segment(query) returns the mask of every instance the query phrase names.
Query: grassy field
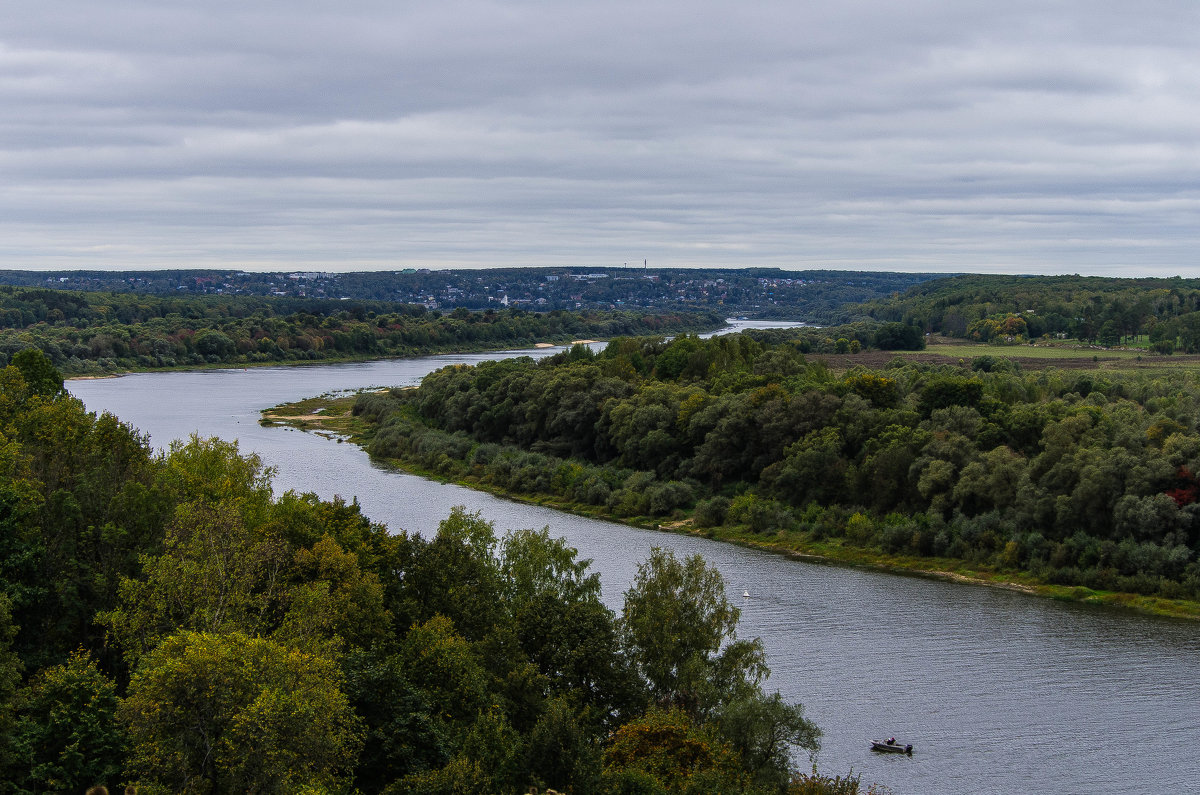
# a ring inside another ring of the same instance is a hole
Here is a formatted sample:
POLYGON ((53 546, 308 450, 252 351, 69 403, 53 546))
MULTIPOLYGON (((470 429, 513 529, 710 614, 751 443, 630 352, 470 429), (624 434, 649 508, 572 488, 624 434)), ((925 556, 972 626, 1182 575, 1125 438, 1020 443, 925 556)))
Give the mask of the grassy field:
POLYGON ((925 351, 945 356, 969 359, 985 355, 1000 357, 1022 359, 1061 359, 1074 360, 1081 359, 1095 362, 1107 360, 1133 360, 1151 358, 1164 362, 1170 358, 1149 353, 1143 350, 1129 349, 1107 349, 1073 345, 1010 345, 1002 346, 956 341, 934 343, 929 345, 925 351))
POLYGON ((1136 343, 1127 347, 1109 349, 1066 341, 1047 344, 1027 345, 995 345, 932 337, 924 351, 896 352, 891 354, 927 361, 943 361, 951 363, 968 363, 980 356, 1013 359, 1026 369, 1043 369, 1053 367, 1061 369, 1132 370, 1142 371, 1200 367, 1200 355, 1163 355, 1150 352, 1136 343))
POLYGON ((362 430, 362 426, 351 413, 356 396, 340 394, 336 395, 327 394, 292 403, 279 405, 263 411, 259 424, 266 425, 288 425, 302 430, 321 431, 338 435, 351 435, 362 430))

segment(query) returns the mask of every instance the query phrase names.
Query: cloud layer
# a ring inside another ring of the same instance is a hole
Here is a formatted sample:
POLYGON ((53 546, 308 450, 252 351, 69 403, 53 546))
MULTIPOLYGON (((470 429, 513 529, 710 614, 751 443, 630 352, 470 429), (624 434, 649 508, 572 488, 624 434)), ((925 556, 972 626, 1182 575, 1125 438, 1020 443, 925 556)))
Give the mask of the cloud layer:
POLYGON ((1141 3, 914 0, 910 3, 642 2, 404 2, 35 2, 16 2, 0 35, 0 268, 228 267, 349 269, 505 265, 720 265, 1200 276, 1200 5, 1184 0, 1141 3))

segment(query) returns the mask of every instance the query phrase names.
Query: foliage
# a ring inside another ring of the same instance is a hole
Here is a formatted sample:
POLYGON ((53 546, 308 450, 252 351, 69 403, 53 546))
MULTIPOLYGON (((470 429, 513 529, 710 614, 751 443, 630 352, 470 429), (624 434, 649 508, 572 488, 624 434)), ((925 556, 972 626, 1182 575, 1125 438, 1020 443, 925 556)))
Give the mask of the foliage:
POLYGON ((927 281, 913 286, 901 295, 880 298, 845 310, 850 314, 866 315, 881 321, 917 326, 926 332, 999 344, 1018 344, 1041 338, 1070 338, 1110 347, 1144 336, 1156 352, 1168 355, 1177 350, 1200 353, 1200 282, 1178 278, 1146 278, 1132 279, 1103 277, 966 275, 927 281))
MULTIPOLYGON (((796 773, 787 790, 787 795, 859 795, 861 776, 852 773, 845 776, 830 776, 819 774, 814 766, 811 773, 796 773)), ((866 795, 891 795, 891 790, 884 786, 873 784, 866 789, 866 795)))
POLYGON ((119 714, 128 727, 132 741, 131 770, 143 782, 177 791, 204 793, 296 790, 303 783, 332 787, 353 764, 360 739, 357 719, 340 688, 338 670, 331 660, 293 650, 263 638, 253 638, 237 631, 218 634, 184 631, 165 638, 145 658, 131 682, 119 714))
POLYGON ((649 559, 640 565, 633 584, 626 594, 621 626, 622 640, 636 666, 650 685, 652 698, 665 707, 676 707, 706 718, 749 688, 756 687, 767 671, 760 642, 736 640, 736 626, 740 612, 725 598, 723 577, 696 555, 680 562, 669 549, 653 548, 649 559))
POLYGON ((0 770, 12 763, 13 733, 15 718, 15 708, 14 697, 21 682, 22 666, 19 656, 10 649, 18 629, 12 622, 11 604, 6 596, 0 593, 0 770))
POLYGON ((210 633, 240 631, 258 635, 270 632, 270 620, 276 617, 284 569, 292 557, 280 538, 263 537, 246 527, 233 502, 181 504, 165 538, 163 554, 142 556, 143 578, 123 580, 119 608, 100 617, 131 664, 159 644, 164 637, 181 628, 210 633))
POLYGON ((778 692, 766 697, 759 693, 751 693, 724 705, 716 719, 719 730, 741 757, 744 768, 749 771, 755 784, 769 790, 782 791, 793 774, 791 752, 794 748, 807 750, 813 759, 820 746, 821 730, 804 716, 801 704, 787 704, 778 692))
POLYGON ((380 303, 402 301, 414 310, 496 309, 504 299, 515 308, 553 311, 610 309, 615 306, 663 311, 708 311, 736 315, 784 317, 824 323, 833 322, 845 304, 891 295, 934 277, 930 274, 806 270, 800 271, 771 268, 543 268, 539 267, 340 273, 259 273, 207 270, 136 271, 0 272, 0 282, 34 289, 20 291, 28 297, 0 315, 0 322, 19 322, 34 317, 52 322, 73 316, 78 299, 71 293, 43 289, 47 283, 101 293, 140 293, 139 301, 119 305, 118 312, 127 313, 147 304, 147 295, 220 301, 226 296, 273 296, 273 302, 289 307, 308 307, 334 303, 310 297, 326 296, 382 314, 380 303))
MULTIPOLYGON (((480 515, 454 509, 431 538, 387 530, 362 516, 356 503, 272 491, 272 471, 232 443, 192 436, 155 455, 141 435, 108 415, 95 416, 62 390, 31 391, 21 368, 0 369, 0 707, 0 777, 13 792, 68 791, 132 781, 145 792, 522 792, 533 786, 588 794, 635 788, 697 792, 782 791, 795 746, 815 750, 817 733, 798 708, 760 690, 767 671, 759 642, 736 638, 737 611, 726 601, 720 576, 697 558, 680 562, 658 551, 644 567, 620 618, 601 601, 598 576, 547 528, 498 534, 480 515)), ((602 467, 564 462, 546 475, 547 454, 514 461, 502 449, 475 451, 469 437, 413 437, 411 424, 403 437, 418 454, 472 455, 473 467, 509 466, 509 478, 552 482, 601 503, 618 496, 638 510, 675 511, 691 503, 697 480, 656 482, 653 472, 639 475, 654 486, 642 494, 628 477, 622 484, 602 467)), ((595 372, 557 386, 568 398, 548 427, 565 428, 580 417, 604 418, 592 388, 615 398, 633 393, 618 379, 595 372)), ((703 414, 708 403, 701 391, 683 386, 665 392, 681 417, 703 414)), ((561 360, 577 367, 610 366, 579 347, 561 360)), ((780 395, 768 390, 752 397, 753 405, 774 405, 780 395)), ((380 395, 381 420, 394 408, 394 395, 380 395)), ((1129 505, 1128 522, 1139 522, 1140 506, 1129 505)), ((544 420, 526 415, 533 435, 544 420)))
POLYGON ((18 352, 11 357, 11 365, 17 368, 21 373, 31 395, 39 395, 43 397, 53 397, 63 390, 63 379, 61 375, 54 367, 51 361, 41 351, 34 348, 28 348, 18 352))
POLYGON ((924 349, 925 343, 922 330, 919 326, 901 323, 884 323, 876 330, 874 343, 876 347, 882 350, 919 350, 924 349))
POLYGON ((787 331, 698 339, 617 339, 595 357, 516 360, 440 370, 428 376, 418 389, 361 397, 354 411, 371 425, 370 452, 517 494, 549 495, 627 518, 690 517, 698 527, 724 526, 757 533, 796 532, 892 554, 951 558, 1059 583, 1173 598, 1200 598, 1200 489, 1191 473, 1200 470, 1200 381, 1193 371, 1121 372, 1022 371, 1001 357, 980 357, 967 364, 932 366, 899 359, 880 371, 857 367, 839 377, 804 353, 809 331, 787 331))
POLYGON ((814 755, 819 747, 820 730, 803 716, 802 706, 786 703, 778 693, 767 696, 760 683, 769 674, 760 642, 739 640, 735 634, 739 612, 726 598, 723 577, 696 555, 681 561, 669 551, 654 547, 648 560, 641 564, 633 584, 626 593, 621 621, 622 641, 628 655, 646 679, 659 712, 649 715, 647 724, 623 727, 609 753, 609 764, 623 754, 647 760, 631 766, 661 780, 660 764, 685 765, 695 773, 723 767, 718 759, 726 755, 738 761, 739 776, 770 791, 782 791, 792 773, 792 748, 804 748, 814 755), (662 749, 638 747, 646 743, 668 743, 670 761, 653 761, 662 749), (698 751, 717 754, 712 759, 687 760, 698 751), (687 721, 694 721, 702 736, 695 737, 687 721))
POLYGON ((115 784, 120 781, 127 742, 125 733, 116 720, 118 705, 117 685, 97 668, 96 663, 86 652, 76 652, 63 664, 42 670, 30 681, 21 696, 13 745, 13 768, 23 773, 13 784, 17 792, 78 792, 97 784, 115 784))
POLYGON ((654 709, 641 718, 626 724, 619 729, 606 753, 606 777, 618 788, 648 777, 658 792, 696 792, 700 783, 707 791, 740 791, 747 785, 733 749, 719 738, 711 728, 699 725, 691 715, 681 710, 662 710, 654 709))
POLYGON ((524 310, 480 307, 483 311, 428 312, 424 305, 381 301, 346 302, 327 299, 235 296, 135 295, 118 292, 78 292, 0 287, 0 364, 10 363, 22 370, 33 393, 51 396, 63 387, 60 373, 95 374, 117 371, 212 364, 239 365, 269 362, 303 362, 406 355, 452 350, 531 346, 537 342, 708 329, 721 325, 725 315, 709 310, 634 311, 613 309, 611 304, 585 311, 536 313, 524 310))
POLYGON ((14 646, 30 671, 64 661, 70 651, 81 645, 105 659, 102 635, 92 622, 95 612, 113 605, 120 577, 136 570, 138 551, 158 542, 170 500, 160 487, 158 472, 145 439, 110 416, 88 414, 80 402, 60 391, 50 395, 27 395, 20 369, 11 365, 0 373, 0 464, 7 476, 0 486, 0 588, 11 599, 14 621, 21 627, 14 646))

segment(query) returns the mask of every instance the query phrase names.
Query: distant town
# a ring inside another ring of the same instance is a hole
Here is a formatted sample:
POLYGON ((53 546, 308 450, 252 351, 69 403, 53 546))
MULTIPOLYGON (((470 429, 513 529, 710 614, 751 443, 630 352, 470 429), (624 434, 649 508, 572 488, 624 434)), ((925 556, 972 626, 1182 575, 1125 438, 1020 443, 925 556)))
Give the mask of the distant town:
POLYGON ((144 271, 0 271, 0 284, 86 291, 113 291, 155 294, 217 294, 388 301, 422 305, 431 310, 502 308, 524 308, 536 311, 621 308, 672 311, 687 309, 720 309, 731 314, 764 317, 795 317, 808 320, 831 319, 845 304, 885 297, 944 274, 768 269, 678 269, 637 267, 619 268, 504 268, 473 270, 436 270, 409 268, 404 270, 340 273, 314 271, 264 272, 202 270, 144 271))

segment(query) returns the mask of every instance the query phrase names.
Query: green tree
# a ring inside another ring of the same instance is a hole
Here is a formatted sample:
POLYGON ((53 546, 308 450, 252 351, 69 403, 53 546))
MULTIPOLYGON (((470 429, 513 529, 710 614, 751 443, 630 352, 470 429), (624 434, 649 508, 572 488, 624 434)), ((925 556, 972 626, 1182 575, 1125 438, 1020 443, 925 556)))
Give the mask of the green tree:
POLYGON ((101 784, 115 785, 120 779, 126 755, 126 733, 116 719, 118 706, 117 685, 100 671, 88 653, 81 650, 71 655, 66 663, 43 670, 35 675, 22 694, 13 746, 16 761, 14 778, 25 792, 81 792, 90 786, 101 784))
POLYGON ((601 745, 595 733, 588 731, 584 723, 585 714, 562 697, 550 701, 537 723, 530 732, 527 744, 527 767, 531 777, 537 784, 560 791, 588 792, 598 790, 601 771, 601 745))
POLYGON ((875 407, 884 408, 895 406, 899 399, 899 388, 895 379, 867 371, 857 371, 846 376, 843 380, 845 387, 871 402, 875 407))
POLYGON ((623 646, 640 673, 647 681, 652 697, 659 705, 679 707, 701 717, 708 716, 722 704, 753 690, 767 673, 761 642, 736 639, 736 626, 740 611, 728 602, 721 573, 707 565, 698 554, 681 561, 670 551, 655 547, 647 561, 640 565, 633 584, 625 595, 621 624, 623 646))
POLYGON ((31 615, 44 608, 49 589, 41 570, 45 550, 36 520, 37 505, 41 501, 34 484, 27 479, 17 477, 16 459, 20 458, 19 445, 13 442, 7 444, 0 433, 0 458, 8 458, 2 472, 8 478, 7 482, 0 482, 0 591, 5 619, 5 634, 11 628, 14 638, 0 637, 0 644, 21 648, 15 639, 19 622, 14 616, 31 615))
POLYGON ((214 438, 202 438, 194 434, 187 440, 175 440, 171 444, 162 466, 161 487, 173 494, 178 503, 206 501, 212 503, 227 501, 237 504, 243 518, 253 523, 256 518, 260 521, 265 515, 272 500, 272 480, 275 470, 264 465, 258 454, 240 454, 237 442, 229 442, 214 438))
POLYGON ((527 658, 548 681, 549 689, 581 712, 578 719, 608 729, 638 704, 643 696, 635 676, 624 657, 613 652, 619 646, 615 616, 601 600, 599 575, 588 571, 589 561, 580 561, 564 539, 551 538, 547 527, 539 531, 525 530, 507 534, 501 546, 500 562, 514 632, 527 658))
POLYGON ((156 544, 170 503, 153 488, 155 470, 146 440, 110 414, 92 415, 75 398, 63 397, 51 400, 33 399, 17 410, 7 436, 14 446, 0 445, 0 468, 6 468, 13 478, 0 491, 0 525, 14 532, 0 542, 0 573, 22 629, 18 647, 32 669, 58 663, 80 644, 100 654, 104 640, 93 619, 96 611, 110 608, 115 601, 118 582, 137 568, 137 551, 156 544))
POLYGON ((642 793, 733 793, 745 791, 750 778, 742 771, 737 752, 710 727, 699 723, 687 711, 654 709, 642 717, 620 727, 606 751, 604 775, 611 791, 642 793))
POLYGON ((830 427, 811 432, 787 449, 785 458, 763 471, 762 479, 773 494, 797 506, 813 502, 824 504, 836 503, 845 494, 848 463, 841 452, 845 441, 837 428, 830 427))
POLYGON ((1114 347, 1120 343, 1121 333, 1119 324, 1113 320, 1107 320, 1101 327, 1098 338, 1099 343, 1105 347, 1114 347))
POLYGON ((890 425, 881 429, 864 447, 863 459, 858 471, 861 499, 883 513, 898 506, 912 507, 912 497, 916 490, 916 477, 912 470, 921 449, 929 440, 929 434, 923 430, 900 425, 890 425))
POLYGON ((14 696, 21 681, 22 665, 18 655, 11 649, 17 634, 17 627, 13 621, 10 600, 0 592, 0 774, 5 770, 11 761, 12 749, 12 733, 14 721, 14 696))
POLYGON ((452 733, 456 727, 468 722, 487 706, 489 680, 482 661, 470 642, 457 633, 451 620, 443 616, 436 616, 428 621, 410 629, 401 645, 400 654, 406 678, 420 690, 429 706, 430 712, 440 721, 445 722, 442 733, 452 733))
POLYGON ((140 782, 176 791, 199 793, 301 791, 301 785, 334 788, 344 781, 361 742, 359 723, 340 687, 342 676, 333 661, 238 632, 221 635, 184 631, 168 637, 144 657, 129 686, 129 694, 118 711, 131 737, 130 769, 140 782))
POLYGON ((63 391, 63 377, 48 358, 39 350, 35 348, 27 348, 16 353, 11 360, 11 365, 15 367, 20 371, 31 394, 46 397, 54 397, 63 391))
POLYGON ((903 323, 885 323, 878 328, 875 334, 875 346, 883 350, 921 350, 925 348, 924 336, 920 327, 903 323))
POLYGON ((292 557, 287 545, 277 537, 264 537, 245 525, 235 502, 210 503, 202 502, 181 505, 165 539, 163 554, 142 556, 143 578, 125 578, 120 585, 120 606, 99 616, 132 665, 163 638, 179 629, 207 632, 242 631, 253 635, 270 633, 283 594, 282 574, 292 557))
POLYGON ((494 550, 497 542, 493 525, 476 512, 471 514, 459 505, 439 525, 437 534, 432 541, 409 537, 405 576, 398 589, 400 603, 391 608, 398 621, 405 616, 416 622, 424 622, 439 615, 451 618, 455 631, 472 641, 482 640, 497 626, 506 622, 506 607, 502 595, 504 587, 494 550))
POLYGON ((345 690, 364 726, 364 741, 355 770, 355 785, 364 792, 379 792, 403 776, 444 766, 452 756, 455 738, 449 734, 443 715, 433 713, 431 697, 409 679, 405 656, 388 648, 392 644, 377 644, 369 649, 350 649, 342 666, 346 672, 345 690))
POLYGON ((1025 477, 1026 460, 1006 447, 997 447, 970 463, 962 470, 958 481, 953 490, 953 499, 965 515, 974 516, 990 510, 1007 508, 1016 502, 1016 497, 1025 477))
POLYGON ((205 330, 196 335, 194 339, 194 345, 197 352, 205 357, 214 357, 219 360, 226 358, 236 353, 236 343, 227 335, 217 330, 205 330))
POLYGON ((356 647, 369 647, 373 642, 387 640, 391 617, 384 605, 384 591, 378 575, 361 567, 358 556, 345 550, 330 536, 325 536, 311 547, 298 549, 288 567, 283 598, 287 610, 274 634, 276 638, 291 645, 312 648, 344 641, 356 647))
POLYGON ((811 759, 820 748, 821 729, 805 717, 801 704, 788 704, 778 692, 768 696, 757 693, 728 703, 715 718, 721 734, 740 755, 742 765, 751 775, 753 783, 770 791, 783 791, 793 775, 792 750, 798 748, 808 751, 811 759))

